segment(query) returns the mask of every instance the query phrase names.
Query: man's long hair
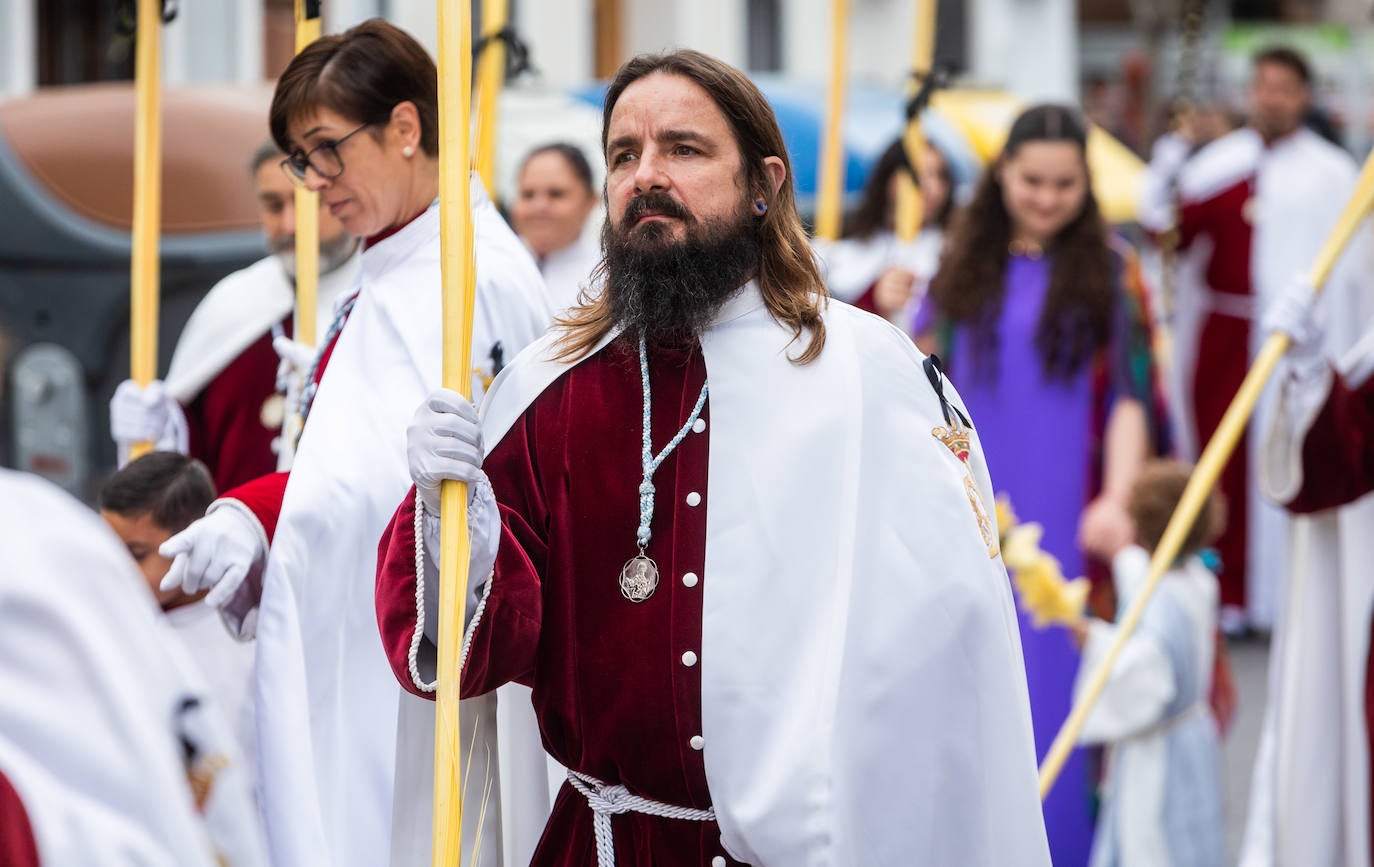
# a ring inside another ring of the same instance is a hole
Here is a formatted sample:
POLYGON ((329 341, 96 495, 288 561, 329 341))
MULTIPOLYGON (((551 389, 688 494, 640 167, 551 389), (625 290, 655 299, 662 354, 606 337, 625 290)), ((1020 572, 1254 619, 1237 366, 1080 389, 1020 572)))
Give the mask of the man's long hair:
MULTIPOLYGON (((761 254, 756 277, 764 303, 773 318, 792 332, 794 341, 806 339, 805 349, 792 360, 801 365, 818 358, 826 339, 822 311, 827 295, 797 208, 791 166, 782 133, 766 98, 744 74, 726 63, 696 51, 682 50, 669 53, 634 57, 622 67, 608 89, 603 114, 603 154, 614 107, 628 85, 655 72, 681 76, 703 88, 726 117, 738 146, 749 200, 762 199, 767 205, 766 212, 755 220, 761 254), (763 160, 772 155, 782 160, 788 176, 776 194, 763 160)), ((575 308, 557 324, 564 331, 557 343, 559 359, 576 360, 586 356, 617 325, 610 300, 603 291, 575 308)), ((608 214, 607 220, 620 220, 620 214, 608 214)), ((593 279, 605 277, 599 268, 593 279)))

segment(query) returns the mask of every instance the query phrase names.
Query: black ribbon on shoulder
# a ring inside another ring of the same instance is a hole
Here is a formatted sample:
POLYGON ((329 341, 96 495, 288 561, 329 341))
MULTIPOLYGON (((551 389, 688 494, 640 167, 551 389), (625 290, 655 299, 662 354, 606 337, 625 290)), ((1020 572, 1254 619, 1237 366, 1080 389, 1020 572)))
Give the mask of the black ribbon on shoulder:
POLYGON ((492 362, 492 371, 493 377, 500 373, 503 369, 505 365, 504 360, 504 348, 502 343, 498 340, 492 346, 489 355, 489 357, 492 362))
POLYGON ((945 376, 938 355, 931 354, 924 359, 923 366, 927 377, 940 403, 943 416, 947 425, 953 425, 955 415, 966 427, 973 428, 972 423, 959 408, 950 402, 944 393, 945 376))
POLYGON ((473 44, 472 52, 474 65, 478 62, 484 50, 497 41, 504 42, 506 47, 506 80, 512 80, 527 72, 538 73, 530 60, 530 51, 528 46, 511 26, 507 25, 500 30, 483 36, 473 44))

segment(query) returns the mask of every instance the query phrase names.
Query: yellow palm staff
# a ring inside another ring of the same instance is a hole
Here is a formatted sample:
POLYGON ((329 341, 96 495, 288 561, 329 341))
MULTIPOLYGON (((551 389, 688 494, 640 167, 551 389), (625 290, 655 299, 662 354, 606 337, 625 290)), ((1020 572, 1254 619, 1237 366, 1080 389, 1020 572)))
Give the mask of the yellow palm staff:
MULTIPOLYGON (((156 378, 159 307, 159 245, 161 190, 161 135, 160 80, 161 31, 163 11, 163 0, 139 0, 137 6, 135 74, 136 101, 133 222, 132 227, 130 337, 131 378, 140 385, 145 386, 156 378)), ((130 457, 142 455, 152 448, 151 442, 134 444, 130 457)))
POLYGON ((482 26, 484 45, 478 64, 478 123, 477 170, 487 191, 495 201, 498 197, 496 185, 496 153, 498 122, 498 102, 504 82, 507 60, 507 44, 498 35, 507 28, 509 13, 509 0, 482 0, 482 26))
MULTIPOLYGON (((475 295, 474 242, 469 185, 472 63, 471 0, 440 0, 438 7, 438 44, 441 254, 443 309, 442 385, 469 396, 471 391, 470 358, 475 295)), ((467 526, 467 485, 447 479, 441 489, 440 597, 432 865, 450 867, 460 862, 463 818, 462 757, 459 717, 461 643, 465 618, 470 542, 467 526)))
POLYGON ((844 179, 843 144, 842 136, 845 108, 845 95, 847 84, 847 52, 849 7, 848 0, 832 0, 832 62, 827 120, 820 172, 816 220, 816 237, 825 240, 837 240, 840 234, 840 229, 844 179))
MULTIPOLYGON (((936 0, 917 0, 916 7, 913 60, 913 69, 917 76, 932 76, 936 18, 936 0)), ((910 174, 904 172, 899 174, 899 186, 895 220, 896 235, 904 242, 909 243, 915 239, 921 228, 923 204, 919 190, 910 174)), ((919 112, 915 112, 909 119, 903 135, 903 143, 908 163, 915 173, 926 147, 921 128, 919 112)), ((911 86, 913 95, 922 87, 923 79, 914 78, 911 86)))
MULTIPOLYGON (((294 339, 310 347, 317 343, 316 327, 317 311, 319 232, 319 200, 316 192, 297 185, 294 198, 295 216, 296 305, 294 327, 294 339)), ((295 50, 298 54, 321 35, 321 0, 295 0, 295 50)))
MULTIPOLYGON (((1201 457, 1152 557, 1146 584, 1121 620, 1115 642, 1092 677, 1052 745, 1040 768, 1041 799, 1047 795, 1080 735, 1082 727, 1106 683, 1112 667, 1124 643, 1131 636, 1161 578, 1174 560, 1244 431, 1262 391, 1290 342, 1286 334, 1276 333, 1269 336, 1201 457)), ((1319 254, 1310 275, 1310 284, 1320 291, 1338 257, 1374 205, 1374 153, 1363 166, 1355 191, 1319 254)))

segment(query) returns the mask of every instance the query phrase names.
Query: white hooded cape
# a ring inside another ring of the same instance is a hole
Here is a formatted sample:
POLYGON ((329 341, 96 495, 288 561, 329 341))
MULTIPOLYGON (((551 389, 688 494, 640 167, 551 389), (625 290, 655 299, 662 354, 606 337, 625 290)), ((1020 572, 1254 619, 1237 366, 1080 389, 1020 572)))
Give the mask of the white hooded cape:
MULTIPOLYGON (((405 430, 416 407, 440 384, 442 336, 438 207, 433 206, 403 229, 363 252, 358 302, 339 338, 316 397, 295 460, 268 561, 258 621, 258 720, 263 806, 274 864, 372 867, 428 863, 428 823, 432 792, 423 778, 426 768, 396 761, 424 743, 432 747, 434 704, 403 694, 388 665, 377 626, 374 598, 377 545, 410 484, 405 452, 405 430), (399 850, 392 859, 393 792, 399 850)), ((499 339, 507 361, 545 330, 550 319, 537 268, 473 177, 473 197, 478 278, 473 343, 474 394, 491 373, 490 348, 499 339)), ((466 709, 468 719, 490 719, 490 701, 466 709)))
POLYGON ((120 542, 92 513, 44 480, 0 469, 0 634, 0 769, 20 794, 43 865, 139 865, 143 867, 254 867, 267 864, 250 794, 250 782, 227 727, 120 542), (222 755, 229 763, 216 775, 204 816, 194 806, 179 741, 185 736, 207 755, 222 755), (179 712, 188 698, 201 702, 197 710, 179 712))
MULTIPOLYGON (((966 469, 931 432, 947 423, 911 340, 881 320, 834 301, 826 313, 827 341, 821 358, 803 367, 790 363, 791 335, 769 317, 752 282, 729 303, 701 340, 711 392, 710 485, 705 569, 710 573, 703 610, 702 695, 706 772, 726 851, 755 867, 879 867, 920 864, 985 867, 1050 863, 1038 795, 1028 698, 1009 583, 999 556, 990 559, 965 488, 966 469)), ((541 392, 570 366, 548 359, 553 333, 522 355, 492 388, 484 408, 484 437, 493 447, 541 392)), ((984 507, 991 510, 993 488, 975 435, 970 468, 984 507)), ((962 407, 948 384, 945 395, 962 407)))
MULTIPOLYGON (((1332 865, 1366 867, 1370 864, 1370 792, 1368 742, 1364 710, 1365 674, 1374 597, 1374 494, 1345 506, 1294 519, 1285 605, 1271 645, 1270 688, 1255 768, 1240 864, 1244 867, 1287 867, 1291 865, 1332 865)), ((1265 447, 1263 469, 1266 492, 1278 502, 1290 501, 1302 487, 1302 445, 1323 400, 1294 393, 1285 382, 1265 447)), ((1338 365, 1353 387, 1368 379, 1374 355, 1374 341, 1365 339, 1338 365)))
MULTIPOLYGON (((213 286, 192 314, 178 339, 165 381, 168 394, 183 405, 189 404, 234 359, 292 311, 295 304, 295 291, 277 255, 270 255, 243 269, 229 274, 213 286)), ((318 287, 317 332, 322 338, 332 320, 334 302, 356 282, 361 256, 356 251, 344 264, 320 277, 318 287)))

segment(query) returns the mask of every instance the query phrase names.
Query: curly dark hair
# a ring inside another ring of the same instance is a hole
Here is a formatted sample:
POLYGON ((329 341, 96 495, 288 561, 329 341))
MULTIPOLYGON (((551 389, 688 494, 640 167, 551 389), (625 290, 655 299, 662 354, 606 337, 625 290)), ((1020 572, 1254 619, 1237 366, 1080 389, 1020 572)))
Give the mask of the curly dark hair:
MULTIPOLYGON (((932 301, 943 316, 969 328, 977 356, 989 357, 997 347, 996 325, 1005 295, 1005 279, 1012 228, 998 169, 1024 145, 1033 142, 1068 142, 1076 146, 1086 162, 1087 126, 1075 109, 1048 104, 1029 108, 1014 121, 1000 157, 984 174, 970 203, 954 216, 939 270, 931 282, 932 301)), ((1080 212, 1060 231, 1047 252, 1053 257, 1049 286, 1035 340, 1046 374, 1066 379, 1079 371, 1110 338, 1117 268, 1107 226, 1089 183, 1080 212)))

